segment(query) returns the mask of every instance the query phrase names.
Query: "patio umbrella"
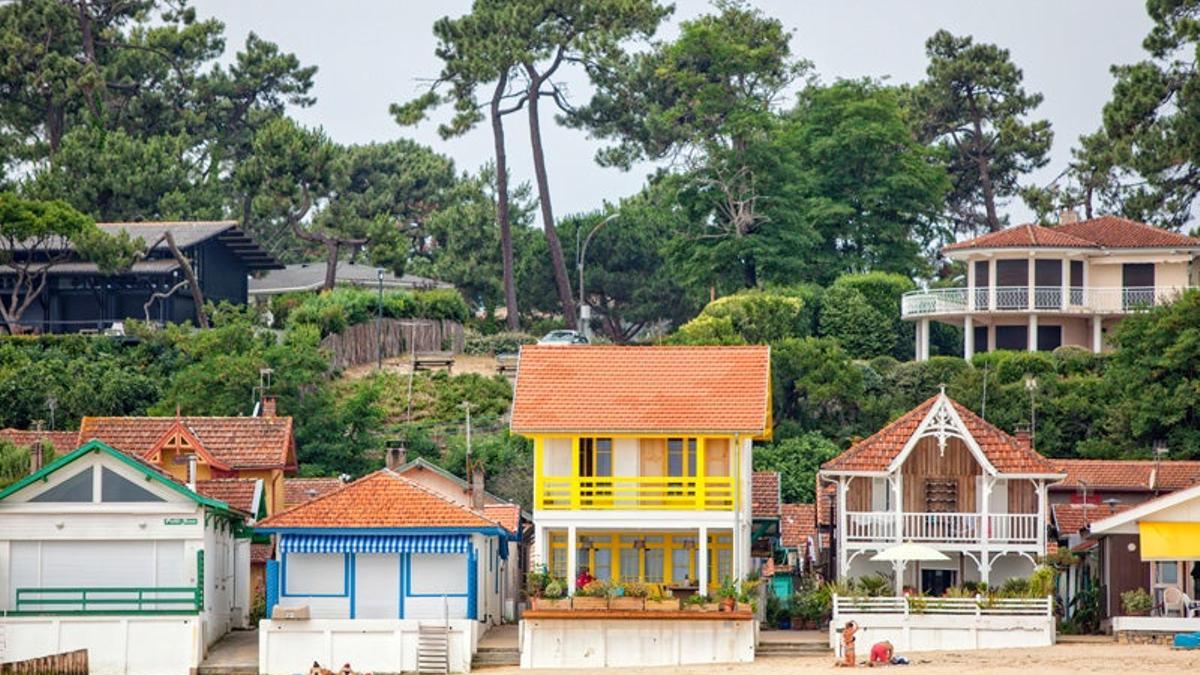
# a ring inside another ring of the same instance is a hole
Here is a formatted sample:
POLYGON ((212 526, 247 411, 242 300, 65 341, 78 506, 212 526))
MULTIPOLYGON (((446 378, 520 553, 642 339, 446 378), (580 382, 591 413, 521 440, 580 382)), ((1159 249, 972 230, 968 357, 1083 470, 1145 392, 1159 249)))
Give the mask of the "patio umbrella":
POLYGON ((929 546, 907 542, 887 548, 871 557, 872 561, 900 562, 919 561, 942 561, 950 559, 945 554, 929 546))

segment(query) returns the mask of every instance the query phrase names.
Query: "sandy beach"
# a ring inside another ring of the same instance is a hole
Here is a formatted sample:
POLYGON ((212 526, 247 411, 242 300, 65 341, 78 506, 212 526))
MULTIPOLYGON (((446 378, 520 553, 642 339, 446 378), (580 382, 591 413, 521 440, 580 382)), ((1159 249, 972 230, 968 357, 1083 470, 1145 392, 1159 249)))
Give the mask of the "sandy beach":
MULTIPOLYGON (((1060 673, 1200 673, 1200 651, 1178 651, 1162 646, 1102 644, 1072 644, 1036 649, 986 650, 971 652, 933 652, 905 654, 913 662, 909 665, 888 667, 886 671, 900 673, 953 673, 975 675, 989 675, 995 673, 1055 674, 1060 673)), ((738 674, 777 673, 846 672, 832 666, 832 657, 763 658, 751 664, 702 666, 678 668, 624 668, 617 670, 571 670, 573 675, 588 673, 608 675, 618 672, 622 675, 672 673, 695 675, 722 673, 738 674)), ((517 667, 479 670, 490 675, 516 675, 522 672, 517 667)))

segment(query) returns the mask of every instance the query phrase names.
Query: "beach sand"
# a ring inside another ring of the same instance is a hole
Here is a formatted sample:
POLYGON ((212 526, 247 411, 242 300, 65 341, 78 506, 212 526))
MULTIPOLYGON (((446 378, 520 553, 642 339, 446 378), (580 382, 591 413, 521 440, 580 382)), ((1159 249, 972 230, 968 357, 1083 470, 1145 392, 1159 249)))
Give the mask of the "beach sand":
MULTIPOLYGON (((891 666, 881 670, 899 675, 905 673, 954 673, 964 675, 987 675, 1005 673, 1022 673, 1029 675, 1068 673, 1200 673, 1200 651, 1177 651, 1164 646, 1102 644, 1066 644, 1034 649, 983 650, 970 652, 941 652, 905 653, 912 663, 907 666, 891 666)), ((738 674, 846 672, 843 668, 833 668, 833 657, 806 657, 791 658, 764 658, 750 664, 699 666, 672 668, 627 668, 565 671, 575 675, 591 674, 598 675, 653 675, 668 673, 696 675, 717 674, 738 674)), ((477 671, 489 675, 515 675, 528 672, 513 668, 489 668, 477 671)), ((860 662, 865 659, 865 654, 860 654, 860 662)))

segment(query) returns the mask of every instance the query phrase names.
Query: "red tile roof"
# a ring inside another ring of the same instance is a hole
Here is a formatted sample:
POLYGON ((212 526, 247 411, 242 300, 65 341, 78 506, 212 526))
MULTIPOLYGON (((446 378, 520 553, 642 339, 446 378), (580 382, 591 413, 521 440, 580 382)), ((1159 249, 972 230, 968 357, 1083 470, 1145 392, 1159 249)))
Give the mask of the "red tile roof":
POLYGON ((808 537, 812 537, 816 543, 816 504, 781 504, 781 544, 787 548, 794 548, 806 546, 808 537))
POLYGON ((769 348, 765 346, 701 347, 544 346, 533 345, 522 348, 512 412, 511 429, 517 433, 560 432, 632 433, 643 432, 668 432, 769 433, 770 393, 769 348))
POLYGON ((1055 504, 1051 506, 1055 526, 1061 536, 1078 533, 1083 528, 1091 523, 1132 508, 1134 504, 1116 504, 1112 509, 1107 505, 1073 503, 1071 504, 1055 504))
POLYGON ((515 504, 486 504, 483 508, 483 516, 498 523, 511 533, 519 533, 521 515, 520 506, 515 504))
POLYGON ((1200 461, 1107 460, 1061 459, 1052 461, 1068 477, 1052 487, 1057 491, 1080 491, 1085 483, 1089 491, 1174 491, 1200 483, 1200 461))
POLYGON ((1192 237, 1139 222, 1114 216, 1103 216, 1095 218, 1051 227, 1036 225, 1018 225, 946 246, 942 251, 952 251, 969 249, 1046 247, 1059 248, 1143 248, 1200 247, 1200 238, 1192 237))
POLYGON ((496 528, 498 523, 393 472, 382 469, 316 498, 268 517, 258 525, 263 528, 496 528))
MULTIPOLYGON (((943 394, 937 394, 872 435, 855 444, 838 456, 822 465, 822 469, 834 471, 886 471, 891 463, 899 454, 943 394)), ((1025 442, 1010 435, 984 420, 960 404, 946 397, 983 454, 999 473, 1038 474, 1053 474, 1057 471, 1052 463, 1034 450, 1025 442)))
POLYGON ((29 448, 38 440, 48 441, 54 449, 56 455, 64 455, 78 447, 77 438, 77 432, 69 431, 50 431, 22 430, 11 428, 0 429, 0 439, 5 440, 20 448, 29 448))
POLYGON ((122 451, 141 457, 151 454, 156 444, 177 421, 181 421, 214 458, 234 469, 292 468, 294 462, 293 451, 292 417, 83 417, 78 437, 80 443, 96 438, 122 451))
POLYGON ((313 478, 284 478, 284 498, 285 508, 301 504, 311 499, 341 487, 343 483, 340 479, 333 477, 317 477, 313 478))
POLYGON ((205 496, 222 501, 230 506, 252 514, 256 514, 254 499, 255 490, 260 481, 259 479, 241 478, 223 478, 196 482, 196 492, 205 496))
POLYGON ((774 518, 780 516, 781 495, 780 488, 780 473, 773 471, 754 471, 752 475, 751 497, 752 507, 752 518, 774 518))
POLYGON ((273 557, 274 547, 273 543, 252 543, 250 560, 252 564, 264 564, 273 557))

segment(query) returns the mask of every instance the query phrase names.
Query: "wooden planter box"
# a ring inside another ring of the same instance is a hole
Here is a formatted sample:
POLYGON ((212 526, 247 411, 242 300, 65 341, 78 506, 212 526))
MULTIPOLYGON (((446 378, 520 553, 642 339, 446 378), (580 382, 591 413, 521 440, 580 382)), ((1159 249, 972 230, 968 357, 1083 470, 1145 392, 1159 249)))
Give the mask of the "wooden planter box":
POLYGON ((734 610, 741 612, 753 612, 753 606, 749 603, 739 603, 741 602, 735 604, 734 610))
POLYGON ((576 610, 608 610, 608 598, 604 597, 597 597, 579 596, 577 595, 572 598, 572 608, 576 610))
POLYGON ((609 610, 628 610, 639 611, 645 609, 645 599, 642 597, 619 596, 610 598, 608 606, 609 610))
POLYGON ((720 607, 718 603, 706 603, 698 605, 689 603, 684 605, 685 611, 696 612, 716 612, 720 611, 720 607))
POLYGON ((655 601, 647 599, 645 605, 646 610, 651 611, 678 611, 680 608, 680 601, 674 598, 655 601))
POLYGON ((572 606, 572 599, 569 597, 554 599, 541 598, 535 597, 533 600, 533 609, 538 610, 559 610, 561 611, 570 610, 572 606))

